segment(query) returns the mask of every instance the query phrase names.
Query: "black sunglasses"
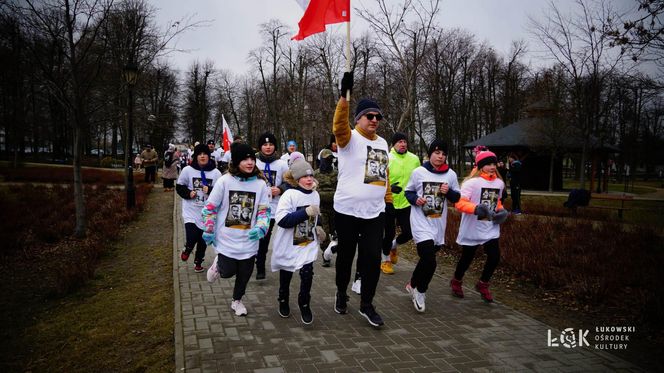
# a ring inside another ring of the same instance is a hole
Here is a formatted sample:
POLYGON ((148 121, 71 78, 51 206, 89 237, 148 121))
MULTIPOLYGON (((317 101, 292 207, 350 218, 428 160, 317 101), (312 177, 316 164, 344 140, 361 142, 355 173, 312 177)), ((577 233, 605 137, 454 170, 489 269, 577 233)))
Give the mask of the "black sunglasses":
POLYGON ((382 114, 377 114, 367 113, 369 114, 365 114, 366 118, 371 121, 372 120, 374 120, 374 117, 377 121, 381 121, 383 118, 382 114))

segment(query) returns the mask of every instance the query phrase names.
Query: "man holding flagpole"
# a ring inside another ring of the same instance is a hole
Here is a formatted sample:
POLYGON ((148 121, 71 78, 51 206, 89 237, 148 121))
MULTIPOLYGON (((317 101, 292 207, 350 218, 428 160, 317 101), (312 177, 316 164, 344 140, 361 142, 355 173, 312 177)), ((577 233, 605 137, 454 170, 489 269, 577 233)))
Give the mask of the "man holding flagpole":
POLYGON ((393 202, 389 187, 389 175, 375 171, 387 168, 389 147, 386 141, 375 133, 382 118, 382 110, 374 100, 365 98, 358 102, 354 115, 355 127, 352 131, 349 122, 349 103, 346 98, 347 92, 351 90, 353 85, 353 76, 351 72, 345 72, 341 84, 342 92, 335 111, 333 129, 338 149, 338 182, 334 198, 335 224, 338 237, 338 243, 336 267, 336 282, 337 290, 334 309, 336 313, 343 314, 347 313, 347 290, 350 280, 352 264, 357 246, 362 282, 360 312, 372 326, 379 327, 385 323, 372 305, 379 278, 381 259, 381 246, 386 207, 393 202))
POLYGON ((372 99, 363 99, 358 102, 354 117, 355 129, 351 130, 349 119, 349 103, 353 82, 353 75, 350 66, 350 0, 310 0, 303 16, 299 23, 299 31, 293 40, 301 40, 313 34, 325 31, 325 25, 343 22, 347 22, 346 69, 341 84, 341 95, 336 107, 333 124, 333 133, 336 139, 338 155, 338 182, 334 198, 335 224, 338 237, 338 245, 336 267, 336 292, 334 309, 337 314, 347 314, 347 290, 350 280, 352 264, 357 246, 359 268, 362 278, 360 313, 373 327, 381 327, 384 323, 372 304, 380 274, 381 248, 386 205, 392 203, 392 196, 389 189, 389 174, 376 171, 387 169, 389 148, 386 141, 375 133, 382 118, 382 113, 378 104, 372 99))

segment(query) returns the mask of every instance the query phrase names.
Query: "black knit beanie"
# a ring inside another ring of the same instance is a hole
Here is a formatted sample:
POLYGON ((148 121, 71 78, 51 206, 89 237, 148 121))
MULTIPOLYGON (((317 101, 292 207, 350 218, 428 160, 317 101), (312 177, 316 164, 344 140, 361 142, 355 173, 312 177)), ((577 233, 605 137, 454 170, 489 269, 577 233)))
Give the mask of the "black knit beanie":
POLYGON ((441 150, 446 156, 447 154, 448 148, 446 143, 443 140, 435 139, 430 145, 427 152, 429 158, 430 158, 432 153, 437 150, 441 150))
POLYGON ((275 152, 278 148, 278 146, 276 138, 274 134, 267 132, 265 132, 258 137, 258 150, 260 151, 261 148, 263 144, 269 143, 273 144, 275 147, 275 152))
POLYGON ((211 155, 210 150, 207 145, 203 144, 198 144, 194 149, 193 155, 193 159, 197 159, 196 158, 200 153, 204 153, 209 156, 211 155))
POLYGON ((253 149, 249 145, 242 143, 234 143, 231 147, 231 162, 235 167, 239 167, 240 162, 247 158, 251 158, 256 161, 256 156, 253 149))
POLYGON ((355 124, 362 116, 369 112, 376 112, 382 114, 382 112, 378 104, 372 99, 368 98, 364 98, 359 101, 356 108, 355 113, 354 120, 355 124))
POLYGON ((395 132, 393 136, 392 135, 391 143, 393 147, 397 142, 398 142, 401 140, 406 140, 407 142, 407 135, 401 132, 395 132))

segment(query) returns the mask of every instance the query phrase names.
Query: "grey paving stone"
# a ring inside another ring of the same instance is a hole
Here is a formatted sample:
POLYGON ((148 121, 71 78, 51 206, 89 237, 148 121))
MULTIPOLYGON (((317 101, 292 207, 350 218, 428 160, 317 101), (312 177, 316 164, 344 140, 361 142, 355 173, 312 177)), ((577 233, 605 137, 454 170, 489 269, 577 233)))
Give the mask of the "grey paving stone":
MULTIPOLYGON (((291 317, 284 319, 277 314, 278 273, 269 272, 265 281, 249 281, 244 301, 249 313, 246 317, 236 317, 230 308, 234 279, 221 279, 211 284, 207 282, 205 274, 193 273, 193 263, 183 263, 179 257, 179 250, 184 244, 184 232, 181 215, 180 199, 175 198, 173 252, 176 321, 175 338, 177 372, 338 372, 376 371, 385 372, 445 372, 584 371, 641 371, 637 367, 609 353, 588 348, 578 349, 551 348, 546 346, 548 326, 500 303, 485 304, 473 290, 468 288, 465 299, 453 298, 449 292, 448 281, 451 269, 445 269, 446 278, 435 276, 427 293, 427 312, 420 314, 414 310, 404 285, 410 278, 415 265, 401 258, 392 276, 381 276, 374 301, 377 310, 384 318, 386 325, 379 329, 371 327, 358 312, 360 297, 350 291, 349 314, 339 315, 333 311, 335 288, 335 268, 322 268, 319 261, 315 263, 311 305, 315 323, 307 326, 301 323, 295 297, 299 287, 299 276, 295 275, 291 287, 291 317)), ((210 265, 214 258, 213 248, 209 246, 204 265, 210 265)), ((444 267, 451 263, 438 263, 444 267)))

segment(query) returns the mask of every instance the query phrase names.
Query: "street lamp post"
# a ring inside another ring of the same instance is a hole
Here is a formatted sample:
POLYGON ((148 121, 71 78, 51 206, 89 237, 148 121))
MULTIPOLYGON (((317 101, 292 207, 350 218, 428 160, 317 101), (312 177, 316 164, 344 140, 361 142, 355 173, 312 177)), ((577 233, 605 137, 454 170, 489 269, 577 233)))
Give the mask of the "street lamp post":
POLYGON ((132 61, 124 67, 124 77, 127 84, 128 92, 128 121, 127 138, 125 148, 125 159, 127 170, 126 201, 127 205, 127 209, 131 209, 135 207, 135 191, 133 175, 133 95, 133 87, 137 81, 138 70, 136 66, 132 61))

